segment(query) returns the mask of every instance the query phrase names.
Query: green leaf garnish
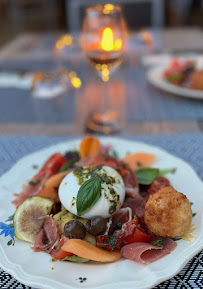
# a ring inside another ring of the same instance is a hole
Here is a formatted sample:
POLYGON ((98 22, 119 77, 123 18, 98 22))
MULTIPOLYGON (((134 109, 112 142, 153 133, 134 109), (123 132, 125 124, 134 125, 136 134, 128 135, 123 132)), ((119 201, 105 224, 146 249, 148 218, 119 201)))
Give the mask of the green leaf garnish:
POLYGON ((31 180, 29 183, 29 184, 34 185, 36 185, 42 180, 39 178, 35 180, 31 180))
POLYGON ((155 246, 161 247, 164 246, 164 241, 161 239, 157 239, 155 240, 151 243, 155 246))
POLYGON ((88 180, 83 183, 78 192, 76 201, 77 213, 79 216, 90 210, 90 209, 99 199, 101 195, 101 182, 98 177, 97 179, 96 177, 88 180))
POLYGON ((161 176, 165 175, 169 173, 175 173, 176 172, 176 168, 168 168, 166 169, 159 169, 159 176, 161 176))
POLYGON ((67 256, 63 259, 60 261, 67 261, 79 263, 84 263, 89 261, 89 259, 74 255, 72 256, 67 256))
POLYGON ((147 185, 152 183, 159 175, 159 169, 153 168, 141 168, 137 170, 136 169, 136 174, 138 183, 143 185, 147 185))
POLYGON ((119 155, 118 155, 117 151, 113 150, 108 153, 111 154, 114 158, 119 159, 119 155))
POLYGON ((109 243, 114 251, 115 247, 116 249, 116 244, 118 240, 118 237, 115 235, 111 235, 109 238, 109 243))
POLYGON ((73 167, 73 166, 75 162, 75 160, 71 160, 67 162, 63 165, 62 166, 59 171, 59 172, 63 172, 73 167))
POLYGON ((145 167, 147 168, 141 168, 135 171, 135 173, 137 177, 138 183, 142 185, 147 185, 151 184, 154 180, 160 176, 162 176, 168 173, 174 173, 176 170, 176 168, 172 168, 162 169, 161 170, 157 168, 151 168, 145 167))

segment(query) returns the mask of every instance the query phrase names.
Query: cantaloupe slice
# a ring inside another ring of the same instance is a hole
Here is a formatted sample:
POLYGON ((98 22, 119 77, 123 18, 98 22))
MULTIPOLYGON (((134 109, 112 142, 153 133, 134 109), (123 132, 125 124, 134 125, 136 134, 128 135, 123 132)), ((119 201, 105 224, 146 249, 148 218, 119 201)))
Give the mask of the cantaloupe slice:
POLYGON ((89 157, 93 157, 100 153, 101 151, 101 145, 99 139, 93 136, 89 135, 88 135, 84 137, 80 143, 79 149, 79 153, 82 158, 89 157))
POLYGON ((150 153, 142 152, 139 152, 135 153, 129 154, 122 159, 124 162, 128 164, 130 168, 134 170, 138 169, 142 167, 150 167, 154 162, 156 158, 156 155, 150 153))
POLYGON ((96 261, 103 262, 113 262, 118 260, 122 257, 119 251, 114 251, 112 252, 106 251, 91 244, 84 240, 78 239, 70 239, 62 246, 62 250, 73 253, 74 254, 81 257, 96 261))
POLYGON ((67 175, 68 171, 65 171, 54 175, 49 178, 48 178, 39 194, 39 196, 49 198, 55 201, 58 199, 58 194, 56 189, 59 187, 60 183, 65 176, 67 175))

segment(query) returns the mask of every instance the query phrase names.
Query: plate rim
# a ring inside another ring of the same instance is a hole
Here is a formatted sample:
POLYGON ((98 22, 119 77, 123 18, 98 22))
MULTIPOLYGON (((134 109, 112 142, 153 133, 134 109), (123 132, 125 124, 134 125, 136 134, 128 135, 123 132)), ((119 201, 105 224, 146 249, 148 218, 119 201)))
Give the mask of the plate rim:
MULTIPOLYGON (((35 151, 27 154, 14 163, 12 167, 5 172, 0 176, 0 182, 10 174, 15 167, 18 167, 22 163, 36 155, 41 154, 44 152, 54 151, 58 147, 64 146, 66 144, 71 146, 73 145, 77 145, 82 137, 76 137, 76 138, 69 140, 60 141, 52 145, 49 145, 45 147, 35 151)), ((105 142, 115 142, 117 141, 121 142, 125 142, 136 145, 136 144, 141 145, 147 146, 151 149, 157 150, 166 155, 166 154, 174 159, 182 162, 186 167, 190 168, 203 186, 203 182, 198 175, 193 167, 188 163, 180 157, 177 156, 170 153, 166 150, 156 145, 152 145, 142 141, 133 140, 119 137, 99 137, 102 143, 105 139, 105 142)), ((140 287, 138 288, 143 288, 147 289, 157 285, 173 277, 179 273, 189 261, 203 249, 203 241, 201 242, 196 250, 193 250, 193 253, 187 258, 182 263, 174 272, 163 277, 152 281, 149 286, 140 287)), ((1 254, 0 255, 0 264, 1 268, 10 274, 20 282, 24 284, 26 277, 25 272, 21 272, 25 275, 20 278, 17 273, 20 271, 15 272, 15 266, 11 266, 10 262, 5 254, 1 254), (2 258, 6 259, 8 266, 4 266, 3 262, 2 258)), ((47 289, 48 288, 56 288, 45 284, 39 283, 33 280, 29 281, 26 280, 26 284, 29 286, 47 289)), ((118 289, 119 288, 123 288, 123 284, 127 284, 129 288, 134 288, 135 285, 133 281, 126 282, 125 280, 121 282, 115 282, 110 284, 110 286, 116 285, 118 289), (122 282, 122 286, 117 286, 121 284, 122 282)), ((111 288, 106 284, 100 285, 96 287, 94 286, 95 289, 104 289, 111 288)), ((66 288, 81 288, 78 286, 66 285, 66 288)), ((59 285, 63 285, 62 283, 55 280, 50 281, 59 285)), ((0 243, 0 250, 4 253, 3 248, 0 243)), ((38 277, 41 279, 48 279, 45 277, 38 277)), ((203 214, 201 215, 202 219, 203 219, 203 214)), ((45 160, 47 157, 45 155, 45 160)), ((91 286, 88 288, 92 288, 91 286)))

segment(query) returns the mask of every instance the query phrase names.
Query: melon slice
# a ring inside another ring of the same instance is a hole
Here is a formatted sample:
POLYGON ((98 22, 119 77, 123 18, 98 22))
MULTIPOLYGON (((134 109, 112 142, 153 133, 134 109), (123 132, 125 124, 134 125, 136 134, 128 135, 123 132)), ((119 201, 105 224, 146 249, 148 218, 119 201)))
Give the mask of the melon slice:
POLYGON ((135 153, 129 154, 122 159, 122 161, 129 165, 129 166, 132 170, 136 170, 143 167, 149 167, 153 164, 156 159, 156 155, 150 153, 142 152, 139 152, 135 153))
POLYGON ((73 253, 74 254, 81 257, 96 261, 103 262, 114 262, 120 259, 121 255, 119 251, 115 251, 111 252, 105 250, 97 247, 84 240, 78 239, 70 239, 62 246, 62 250, 73 253))

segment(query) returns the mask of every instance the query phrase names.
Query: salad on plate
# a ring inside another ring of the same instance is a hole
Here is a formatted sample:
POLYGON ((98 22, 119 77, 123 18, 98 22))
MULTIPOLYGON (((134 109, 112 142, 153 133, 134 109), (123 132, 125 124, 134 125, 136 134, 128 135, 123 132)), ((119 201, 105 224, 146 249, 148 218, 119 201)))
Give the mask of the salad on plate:
POLYGON ((202 91, 203 89, 203 59, 201 58, 195 60, 193 59, 183 59, 173 58, 169 63, 167 67, 165 68, 163 72, 163 76, 164 80, 165 80, 171 84, 179 86, 184 88, 198 90, 202 91))
POLYGON ((164 257, 176 248, 178 239, 184 239, 184 235, 191 230, 192 215, 191 204, 187 197, 173 187, 168 179, 166 174, 175 173, 176 168, 167 168, 161 169, 152 167, 156 159, 156 155, 151 153, 143 152, 130 153, 121 159, 111 145, 103 145, 98 138, 88 135, 81 140, 78 150, 67 151, 65 154, 57 153, 52 154, 33 177, 24 183, 21 193, 15 194, 15 198, 12 202, 16 207, 13 222, 16 238, 31 244, 31 251, 48 253, 55 260, 83 263, 91 261, 102 262, 115 262, 123 258, 144 264, 148 264, 164 257))

